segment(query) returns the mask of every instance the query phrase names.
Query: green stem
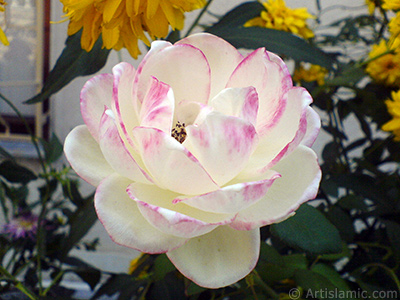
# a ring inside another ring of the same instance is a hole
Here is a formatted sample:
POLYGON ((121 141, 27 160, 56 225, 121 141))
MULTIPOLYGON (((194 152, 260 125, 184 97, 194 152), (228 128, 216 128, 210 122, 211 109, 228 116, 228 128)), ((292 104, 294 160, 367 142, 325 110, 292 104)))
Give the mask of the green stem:
POLYGON ((0 273, 1 273, 9 280, 13 282, 14 286, 18 289, 24 294, 32 300, 38 300, 39 298, 26 287, 19 281, 7 271, 4 267, 0 265, 0 273))
POLYGON ((44 173, 46 172, 46 167, 45 162, 41 154, 41 152, 38 144, 36 138, 32 132, 25 118, 16 107, 13 103, 2 94, 0 92, 0 97, 7 105, 11 107, 11 108, 17 115, 22 121, 27 131, 31 138, 32 144, 33 144, 38 155, 38 158, 44 173))
POLYGON ((64 274, 65 273, 64 271, 60 271, 57 275, 52 281, 50 285, 45 289, 41 295, 42 296, 46 296, 46 295, 50 290, 59 280, 64 274))
MULTIPOLYGON (((43 253, 43 233, 42 222, 46 213, 46 205, 48 200, 49 190, 49 180, 46 175, 44 177, 46 182, 46 186, 47 190, 42 203, 42 208, 38 220, 37 227, 37 244, 36 242, 38 252, 37 257, 37 268, 39 283, 39 287, 40 293, 42 290, 42 279, 41 260, 43 253)), ((38 155, 38 158, 42 168, 43 173, 47 174, 47 169, 45 161, 42 155, 36 138, 30 128, 24 116, 20 112, 14 104, 2 94, 0 92, 0 97, 7 105, 11 107, 11 108, 23 122, 26 129, 31 138, 31 141, 35 148, 38 155)))
POLYGON ((184 37, 187 37, 193 30, 198 24, 200 20, 203 15, 207 10, 209 6, 212 2, 214 0, 209 0, 199 14, 186 33, 184 37))
POLYGON ((278 300, 279 299, 279 295, 269 286, 263 281, 256 270, 252 270, 254 271, 252 272, 255 276, 254 277, 254 282, 262 287, 267 294, 274 300, 278 300))

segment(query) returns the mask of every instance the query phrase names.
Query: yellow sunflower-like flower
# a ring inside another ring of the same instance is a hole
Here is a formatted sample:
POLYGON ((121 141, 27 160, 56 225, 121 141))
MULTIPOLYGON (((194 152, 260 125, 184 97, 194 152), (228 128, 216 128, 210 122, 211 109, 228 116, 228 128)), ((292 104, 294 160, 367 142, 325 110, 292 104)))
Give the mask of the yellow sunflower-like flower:
POLYGON ((328 73, 327 69, 318 65, 309 65, 308 67, 303 64, 301 64, 299 68, 295 70, 293 77, 293 81, 300 83, 302 81, 307 82, 311 82, 316 81, 319 85, 323 85, 325 82, 325 78, 328 73))
POLYGON ((89 52, 98 38, 102 33, 103 45, 105 48, 119 50, 124 47, 128 49, 129 52, 135 59, 140 53, 138 46, 138 38, 150 46, 148 36, 152 39, 165 37, 168 33, 170 24, 172 29, 182 30, 184 23, 184 13, 196 9, 200 8, 205 5, 205 0, 94 0, 60 0, 63 4, 66 15, 70 20, 68 30, 68 34, 73 35, 83 27, 81 42, 81 47, 89 52))
MULTIPOLYGON (((7 46, 9 45, 9 42, 4 32, 0 26, 0 42, 7 46)), ((0 0, 0 12, 4 12, 5 10, 5 8, 6 2, 5 2, 2 0, 0 0)))
POLYGON ((373 46, 371 52, 369 53, 369 57, 371 60, 368 64, 366 68, 366 72, 371 76, 371 78, 378 82, 388 86, 400 86, 400 51, 394 51, 386 53, 392 49, 396 49, 399 43, 399 39, 395 39, 389 46, 387 42, 383 40, 378 44, 373 46))
POLYGON ((386 123, 382 126, 382 130, 390 132, 392 132, 395 136, 394 140, 399 141, 400 141, 400 90, 396 92, 392 91, 391 95, 393 99, 389 99, 385 101, 389 114, 393 117, 390 121, 386 123))
POLYGON ((306 8, 300 8, 292 9, 286 6, 285 0, 269 0, 262 3, 266 10, 261 12, 261 16, 252 19, 248 21, 243 25, 246 27, 250 27, 255 26, 260 27, 264 27, 293 33, 307 39, 314 37, 313 31, 308 27, 306 20, 316 18, 308 12, 306 8))
POLYGON ((383 0, 383 3, 382 8, 386 10, 399 10, 400 8, 400 0, 383 0))
POLYGON ((389 32, 393 35, 391 36, 398 37, 400 34, 400 12, 397 12, 397 13, 390 21, 388 25, 389 27, 389 32))

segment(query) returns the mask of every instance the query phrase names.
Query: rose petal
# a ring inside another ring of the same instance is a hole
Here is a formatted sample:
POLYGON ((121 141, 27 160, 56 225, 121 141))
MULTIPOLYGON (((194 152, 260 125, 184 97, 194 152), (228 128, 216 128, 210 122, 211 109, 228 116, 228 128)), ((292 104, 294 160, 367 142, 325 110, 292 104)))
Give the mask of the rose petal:
POLYGON ((203 53, 195 47, 188 45, 175 45, 177 46, 166 47, 145 58, 145 59, 140 65, 137 72, 135 80, 135 84, 137 84, 137 97, 141 103, 151 83, 150 79, 152 76, 169 85, 173 89, 176 103, 180 103, 183 100, 206 103, 209 99, 210 87, 210 69, 207 61, 203 53))
POLYGON ((285 156, 291 153, 301 142, 307 130, 307 109, 312 101, 312 98, 304 88, 297 87, 291 89, 288 94, 288 98, 287 105, 277 125, 260 138, 257 148, 252 155, 243 173, 248 174, 255 172, 259 169, 265 168, 270 168, 278 162, 285 156))
POLYGON ((224 40, 216 36, 206 33, 197 33, 199 34, 194 34, 179 41, 175 44, 189 44, 201 50, 204 54, 210 66, 211 72, 211 86, 210 99, 214 97, 218 92, 225 88, 227 82, 230 76, 237 66, 242 61, 243 57, 236 48, 224 40))
POLYGON ((140 123, 136 99, 133 95, 133 82, 135 74, 135 70, 133 66, 127 63, 121 63, 112 68, 114 78, 113 87, 113 102, 112 109, 115 115, 119 129, 122 132, 121 136, 132 148, 134 145, 131 136, 131 132, 133 128, 140 125, 140 123))
POLYGON ((145 165, 149 172, 160 187, 182 194, 200 194, 210 192, 219 188, 216 184, 194 156, 186 150, 184 146, 168 134, 159 130, 152 128, 136 127, 133 132, 139 146, 139 150, 145 165))
POLYGON ((130 198, 126 191, 127 186, 131 183, 131 181, 116 174, 113 174, 102 181, 96 190, 95 199, 95 205, 96 211, 101 222, 114 242, 124 246, 130 247, 146 253, 164 253, 180 246, 186 242, 186 239, 181 238, 163 233, 148 223, 148 222, 142 215, 137 207, 137 203, 130 198))
POLYGON ((257 115, 258 111, 258 96, 255 87, 247 87, 245 88, 228 88, 223 90, 218 94, 211 100, 209 105, 212 106, 215 110, 220 112, 228 116, 234 116, 242 119, 253 124, 253 126, 256 126, 257 115))
POLYGON ((172 201, 178 194, 165 190, 159 188, 153 185, 134 183, 128 186, 127 191, 130 197, 138 203, 138 207, 142 214, 148 221, 152 225, 164 233, 185 238, 192 238, 209 232, 219 225, 231 223, 235 216, 232 214, 220 214, 204 212, 186 205, 183 203, 173 204, 172 201))
POLYGON ((89 131, 96 141, 98 141, 98 131, 101 117, 104 111, 104 106, 110 106, 112 101, 113 81, 113 76, 110 74, 100 74, 87 81, 85 85, 84 85, 80 94, 80 101, 81 113, 84 121, 89 131))
POLYGON ((251 231, 237 231, 227 226, 220 226, 211 232, 202 236, 191 239, 184 245, 174 250, 168 252, 167 255, 171 261, 182 274, 200 286, 208 288, 217 288, 227 286, 236 282, 248 275, 254 268, 258 260, 260 245, 260 234, 258 228, 251 231))
POLYGON ((246 164, 257 143, 257 135, 255 129, 252 124, 236 117, 226 116, 218 112, 211 112, 205 119, 203 123, 198 126, 191 125, 186 127, 187 137, 183 144, 200 162, 218 185, 222 185, 226 183, 236 176, 243 168, 246 164))
POLYGON ((195 208, 214 213, 226 213, 224 214, 236 213, 252 205, 264 196, 275 180, 281 175, 273 171, 269 171, 265 179, 258 181, 242 183, 238 183, 226 186, 216 191, 201 195, 188 198, 189 197, 181 196, 175 198, 173 203, 178 203, 182 202, 195 208))
POLYGON ((174 108, 175 104, 174 95, 172 89, 167 85, 152 77, 151 82, 152 80, 149 90, 144 98, 140 112, 141 126, 146 127, 151 127, 159 129, 165 132, 170 133, 172 128, 172 124, 174 115, 174 108))
POLYGON ((65 140, 64 147, 64 151, 67 158, 72 167, 80 177, 92 185, 97 186, 100 182, 100 181, 114 172, 113 168, 108 163, 104 157, 98 144, 85 125, 81 125, 74 128, 68 135, 65 140))
POLYGON ((307 129, 306 133, 301 142, 304 145, 310 147, 313 145, 317 137, 320 130, 321 125, 321 121, 319 116, 317 112, 313 109, 311 107, 307 107, 306 118, 307 116, 307 129))
POLYGON ((100 131, 100 148, 105 158, 112 168, 118 173, 134 181, 150 184, 152 183, 150 176, 140 167, 125 146, 124 142, 121 138, 114 119, 108 115, 106 109, 101 120, 100 131))
POLYGON ((300 146, 287 157, 274 166, 274 170, 280 173, 282 177, 275 180, 267 192, 265 196, 254 205, 244 210, 240 211, 237 217, 230 226, 239 230, 248 230, 278 222, 283 220, 292 215, 295 210, 304 202, 315 197, 317 193, 321 176, 321 171, 319 167, 316 154, 309 148, 304 146, 300 146))
POLYGON ((241 62, 235 70, 228 82, 227 87, 246 87, 251 86, 255 87, 259 97, 259 105, 256 130, 259 135, 264 135, 270 128, 274 127, 277 121, 280 117, 285 107, 285 95, 292 86, 292 82, 290 74, 286 66, 279 57, 274 54, 267 52, 263 47, 254 51, 241 62))

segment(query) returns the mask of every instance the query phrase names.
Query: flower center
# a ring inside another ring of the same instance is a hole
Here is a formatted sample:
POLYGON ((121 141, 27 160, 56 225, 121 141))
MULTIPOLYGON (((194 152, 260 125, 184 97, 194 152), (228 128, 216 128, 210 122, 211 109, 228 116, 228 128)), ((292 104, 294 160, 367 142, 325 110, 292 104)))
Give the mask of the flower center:
POLYGON ((185 128, 185 123, 181 123, 178 121, 177 121, 171 132, 171 136, 177 140, 178 142, 183 143, 186 138, 187 134, 185 128))

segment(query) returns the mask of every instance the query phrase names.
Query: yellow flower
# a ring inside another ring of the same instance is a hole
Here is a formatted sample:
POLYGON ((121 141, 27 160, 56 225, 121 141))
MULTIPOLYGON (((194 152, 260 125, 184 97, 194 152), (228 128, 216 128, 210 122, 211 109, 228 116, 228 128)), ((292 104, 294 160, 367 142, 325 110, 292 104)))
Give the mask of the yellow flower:
POLYGON ((400 141, 400 90, 396 92, 392 91, 391 96, 392 94, 392 99, 389 99, 385 101, 389 114, 393 117, 390 121, 386 123, 382 126, 382 130, 390 132, 392 132, 395 136, 394 140, 396 141, 400 141))
MULTIPOLYGON (((144 259, 149 255, 142 253, 141 254, 131 261, 130 264, 128 271, 128 274, 132 275, 137 268, 142 264, 144 259)), ((148 265, 146 265, 143 269, 138 276, 138 279, 140 279, 144 278, 148 276, 148 274, 147 272, 150 266, 148 265)))
POLYGON ((369 13, 372 15, 374 13, 376 6, 375 1, 373 0, 365 0, 365 2, 368 8, 369 13))
POLYGON ((400 52, 398 51, 393 52, 386 54, 384 54, 392 49, 399 44, 399 39, 394 39, 390 48, 385 40, 381 40, 379 44, 373 46, 371 52, 369 53, 369 57, 371 60, 368 64, 366 68, 366 72, 376 81, 385 85, 390 86, 400 86, 400 52))
POLYGON ((151 45, 148 36, 152 39, 165 37, 168 33, 170 24, 172 29, 182 30, 184 23, 184 12, 200 8, 205 5, 205 0, 94 0, 60 0, 63 4, 66 15, 70 20, 67 34, 72 35, 83 28, 81 43, 83 49, 90 51, 98 38, 102 33, 103 45, 105 48, 119 50, 124 47, 128 49, 129 52, 135 59, 140 53, 138 46, 138 39, 143 40, 147 45, 151 45))
POLYGON ((284 0, 268 0, 262 3, 266 10, 261 12, 261 16, 252 19, 248 21, 243 25, 246 27, 253 27, 251 26, 263 27, 290 32, 294 34, 298 35, 306 39, 312 38, 314 34, 311 29, 307 26, 306 20, 316 18, 308 12, 306 8, 302 8, 292 9, 286 6, 284 0))
POLYGON ((295 70, 293 77, 293 81, 300 83, 301 81, 310 82, 317 81, 318 85, 323 85, 325 82, 325 78, 328 73, 327 69, 318 65, 310 65, 307 67, 303 64, 301 64, 300 68, 295 70))
POLYGON ((400 0, 383 0, 383 3, 382 8, 386 10, 399 10, 400 8, 400 0))
POLYGON ((388 25, 389 27, 389 32, 393 35, 391 36, 398 37, 400 34, 400 12, 397 12, 397 13, 390 21, 388 25))
MULTIPOLYGON (((1 43, 2 43, 7 46, 9 45, 9 42, 4 32, 0 26, 0 39, 1 43)), ((4 12, 5 11, 5 7, 4 7, 6 4, 7 3, 2 0, 0 0, 0 12, 4 12)))

